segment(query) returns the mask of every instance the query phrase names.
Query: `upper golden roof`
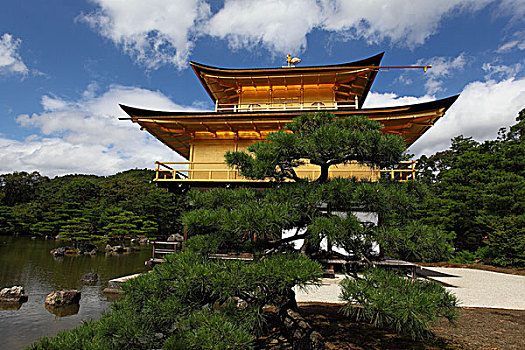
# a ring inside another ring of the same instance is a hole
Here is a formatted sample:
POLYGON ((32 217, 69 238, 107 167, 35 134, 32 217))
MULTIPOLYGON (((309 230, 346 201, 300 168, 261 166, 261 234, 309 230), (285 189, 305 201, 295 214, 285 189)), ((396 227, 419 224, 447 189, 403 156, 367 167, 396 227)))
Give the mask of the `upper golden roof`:
POLYGON ((264 98, 267 94, 269 100, 276 97, 283 99, 299 98, 301 91, 321 89, 328 91, 333 91, 333 101, 358 101, 357 108, 361 107, 377 74, 378 68, 384 53, 361 60, 342 64, 319 66, 270 68, 231 69, 214 67, 194 62, 189 63, 212 100, 217 104, 224 105, 241 103, 241 94, 246 93, 253 97, 258 94, 264 98))

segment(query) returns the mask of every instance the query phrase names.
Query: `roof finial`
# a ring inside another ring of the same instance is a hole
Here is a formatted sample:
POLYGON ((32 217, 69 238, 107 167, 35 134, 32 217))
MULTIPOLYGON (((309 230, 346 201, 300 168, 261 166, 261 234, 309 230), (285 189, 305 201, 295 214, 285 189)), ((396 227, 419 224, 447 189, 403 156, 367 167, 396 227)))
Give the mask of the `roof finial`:
POLYGON ((290 53, 288 53, 287 57, 287 61, 286 59, 288 66, 286 67, 295 67, 295 65, 300 63, 302 59, 295 57, 293 59, 290 53))

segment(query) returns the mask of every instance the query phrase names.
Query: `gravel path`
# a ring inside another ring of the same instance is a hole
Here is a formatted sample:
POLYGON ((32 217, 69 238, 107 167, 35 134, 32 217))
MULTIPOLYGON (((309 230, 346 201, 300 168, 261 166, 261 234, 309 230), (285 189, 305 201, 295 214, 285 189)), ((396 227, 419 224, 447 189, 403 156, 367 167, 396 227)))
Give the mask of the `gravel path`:
MULTIPOLYGON (((425 267, 421 272, 429 278, 445 284, 446 288, 457 296, 460 301, 460 306, 469 307, 478 307, 525 310, 525 276, 519 276, 479 270, 458 268, 425 267)), ((319 287, 309 287, 306 291, 296 288, 296 298, 298 303, 313 303, 317 302, 326 303, 342 303, 339 299, 340 289, 339 284, 343 277, 339 275, 334 279, 323 279, 319 287)))
POLYGON ((437 281, 445 283, 451 287, 446 287, 460 299, 460 306, 471 307, 482 307, 521 310, 525 310, 525 276, 512 275, 480 270, 457 268, 425 267, 424 269, 434 273, 428 277, 437 281))

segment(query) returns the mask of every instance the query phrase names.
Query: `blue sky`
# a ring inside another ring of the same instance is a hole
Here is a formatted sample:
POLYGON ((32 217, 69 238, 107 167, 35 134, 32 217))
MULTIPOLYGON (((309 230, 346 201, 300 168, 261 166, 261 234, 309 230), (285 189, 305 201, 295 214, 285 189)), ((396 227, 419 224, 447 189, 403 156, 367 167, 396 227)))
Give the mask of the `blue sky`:
POLYGON ((0 15, 0 173, 18 170, 37 171, 49 176, 76 173, 111 174, 124 169, 152 167, 155 160, 181 160, 177 155, 130 123, 116 119, 124 115, 117 103, 164 110, 189 110, 212 109, 212 103, 187 63, 191 60, 224 67, 277 67, 282 65, 288 52, 303 59, 303 65, 331 64, 352 61, 385 51, 384 65, 432 64, 433 68, 425 73, 418 70, 391 70, 378 75, 364 107, 388 106, 422 102, 461 93, 460 98, 443 118, 410 148, 411 153, 428 155, 448 147, 450 138, 462 134, 480 140, 494 138, 499 128, 513 124, 517 114, 525 105, 525 0, 389 0, 267 0, 263 1, 235 0, 218 1, 206 0, 46 0, 3 0, 0 15))

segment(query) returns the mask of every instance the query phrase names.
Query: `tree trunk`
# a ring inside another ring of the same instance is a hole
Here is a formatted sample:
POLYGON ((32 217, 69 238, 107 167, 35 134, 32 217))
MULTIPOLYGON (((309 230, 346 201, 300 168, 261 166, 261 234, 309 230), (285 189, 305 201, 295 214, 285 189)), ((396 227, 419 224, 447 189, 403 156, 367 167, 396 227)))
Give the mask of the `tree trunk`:
POLYGON ((320 165, 321 171, 319 178, 316 181, 319 183, 323 183, 327 182, 328 178, 328 175, 329 165, 320 165))
POLYGON ((283 330, 288 340, 292 343, 293 349, 304 350, 325 350, 325 345, 324 340, 320 333, 314 330, 309 324, 297 311, 298 307, 295 298, 295 293, 291 288, 287 293, 280 296, 274 300, 274 306, 276 306, 278 310, 278 315, 281 322, 283 330))

